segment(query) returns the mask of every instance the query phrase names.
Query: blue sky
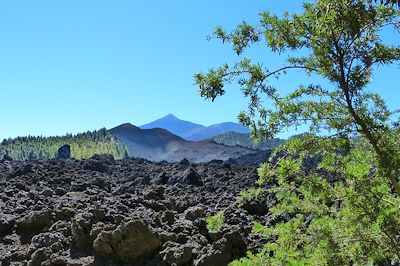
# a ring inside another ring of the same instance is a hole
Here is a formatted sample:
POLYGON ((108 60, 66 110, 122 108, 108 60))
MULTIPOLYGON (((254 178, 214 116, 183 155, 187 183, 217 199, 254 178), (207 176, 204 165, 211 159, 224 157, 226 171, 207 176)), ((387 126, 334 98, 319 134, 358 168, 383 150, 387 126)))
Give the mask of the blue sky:
MULTIPOLYGON (((0 114, 0 139, 26 135, 56 135, 79 132, 105 127, 110 128, 125 122, 141 125, 171 113, 182 119, 208 125, 224 121, 235 121, 238 113, 248 105, 235 85, 225 95, 212 104, 199 97, 197 88, 193 84, 193 74, 225 62, 233 62, 238 59, 227 45, 223 45, 216 41, 207 42, 206 37, 218 24, 230 29, 244 19, 251 22, 258 21, 257 13, 264 10, 280 13, 285 10, 294 11, 299 10, 301 1, 286 0, 276 1, 254 0, 250 1, 228 0, 205 0, 201 1, 155 0, 141 1, 119 0, 72 0, 64 1, 42 0, 0 1, 0 114)), ((389 100, 390 105, 396 107, 399 93, 394 91, 399 85, 398 69, 391 68, 379 72, 374 79, 374 83, 389 100)), ((281 58, 269 53, 262 45, 250 51, 248 56, 256 57, 268 64, 277 64, 281 58)), ((294 88, 302 77, 294 75, 289 79, 280 81, 283 88, 294 88)))

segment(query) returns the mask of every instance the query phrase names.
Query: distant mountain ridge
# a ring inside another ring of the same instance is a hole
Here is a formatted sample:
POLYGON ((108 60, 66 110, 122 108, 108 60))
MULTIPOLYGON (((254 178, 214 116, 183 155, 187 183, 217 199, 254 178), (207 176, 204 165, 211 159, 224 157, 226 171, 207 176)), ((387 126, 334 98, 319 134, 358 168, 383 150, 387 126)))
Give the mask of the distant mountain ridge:
POLYGON ((275 149, 278 145, 282 144, 286 141, 278 138, 274 138, 269 140, 262 141, 258 144, 260 145, 255 145, 249 133, 241 133, 230 131, 225 133, 211 137, 210 139, 211 139, 217 143, 223 144, 227 146, 239 146, 252 149, 267 150, 271 150, 275 149))
POLYGON ((169 114, 166 116, 161 118, 147 124, 140 126, 141 129, 161 128, 165 129, 178 136, 187 140, 191 140, 195 141, 208 139, 214 136, 222 134, 231 131, 241 133, 248 133, 249 129, 237 123, 229 122, 225 122, 207 126, 202 125, 183 120, 182 120, 171 114, 169 114))
POLYGON ((131 124, 127 123, 108 130, 115 136, 119 142, 127 147, 129 156, 140 158, 144 158, 153 161, 161 161, 176 162, 185 159, 195 163, 206 162, 213 160, 227 160, 231 158, 237 158, 257 152, 254 150, 241 147, 229 147, 210 140, 202 141, 189 141, 173 134, 165 129, 158 128, 146 129, 142 129, 131 124))

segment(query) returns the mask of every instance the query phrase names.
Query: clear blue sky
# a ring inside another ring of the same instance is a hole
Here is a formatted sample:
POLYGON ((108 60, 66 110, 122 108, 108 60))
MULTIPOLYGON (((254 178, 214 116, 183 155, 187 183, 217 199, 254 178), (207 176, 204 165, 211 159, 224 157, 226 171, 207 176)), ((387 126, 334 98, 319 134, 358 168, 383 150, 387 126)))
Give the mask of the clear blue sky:
MULTIPOLYGON (((206 37, 218 24, 230 29, 244 19, 253 22, 258 21, 257 13, 264 10, 280 13, 285 10, 292 11, 299 10, 301 1, 286 0, 276 1, 254 0, 250 1, 228 0, 204 0, 200 1, 162 0, 133 1, 129 0, 71 0, 65 1, 43 0, 0 1, 0 139, 26 135, 56 135, 79 132, 105 127, 110 128, 125 122, 141 125, 171 113, 182 119, 207 125, 224 121, 235 121, 239 111, 245 109, 247 105, 239 90, 232 88, 227 95, 210 104, 199 97, 197 88, 193 84, 193 73, 200 71, 205 71, 210 67, 237 60, 228 46, 222 45, 217 41, 206 42, 206 37)), ((399 93, 397 89, 399 84, 398 69, 392 69, 379 72, 374 81, 390 101, 391 105, 397 107, 399 93)), ((248 54, 274 65, 280 58, 271 54, 261 45, 248 54)), ((292 88, 297 85, 301 76, 295 75, 281 83, 283 88, 292 88)))

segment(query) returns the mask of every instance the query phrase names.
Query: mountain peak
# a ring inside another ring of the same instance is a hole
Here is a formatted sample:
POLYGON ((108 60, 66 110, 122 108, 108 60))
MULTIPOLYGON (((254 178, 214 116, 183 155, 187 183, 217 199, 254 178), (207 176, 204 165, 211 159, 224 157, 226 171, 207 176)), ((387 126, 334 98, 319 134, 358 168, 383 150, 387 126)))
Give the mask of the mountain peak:
POLYGON ((139 129, 139 128, 130 123, 126 123, 122 124, 110 130, 127 130, 131 129, 130 130, 134 129, 135 130, 139 129))
POLYGON ((159 119, 147 124, 140 126, 141 130, 142 129, 163 128, 176 135, 181 137, 184 133, 190 131, 204 127, 203 125, 197 124, 187 121, 182 120, 178 118, 172 114, 169 114, 159 119))
POLYGON ((168 119, 181 120, 179 119, 174 115, 172 114, 167 114, 167 115, 161 118, 162 119, 168 119))

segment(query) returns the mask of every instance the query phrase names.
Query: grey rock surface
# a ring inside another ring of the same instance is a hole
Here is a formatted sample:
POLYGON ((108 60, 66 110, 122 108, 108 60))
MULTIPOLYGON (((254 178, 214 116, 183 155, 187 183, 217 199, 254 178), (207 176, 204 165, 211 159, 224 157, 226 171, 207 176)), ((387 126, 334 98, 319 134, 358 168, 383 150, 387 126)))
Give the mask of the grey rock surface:
POLYGON ((263 247, 262 239, 251 234, 252 221, 256 220, 262 223, 269 223, 268 215, 264 215, 273 202, 271 195, 264 195, 256 205, 239 208, 235 204, 239 191, 254 185, 257 171, 255 166, 231 164, 227 168, 221 161, 202 164, 156 163, 141 159, 115 160, 109 156, 96 156, 87 160, 49 160, 24 162, 12 161, 0 161, 0 169, 12 169, 8 171, 0 171, 0 261, 5 265, 89 265, 93 266, 164 265, 224 265, 233 260, 245 255, 247 248, 255 251, 263 247), (218 233, 210 234, 206 228, 206 218, 221 210, 225 211, 226 223, 218 233))

